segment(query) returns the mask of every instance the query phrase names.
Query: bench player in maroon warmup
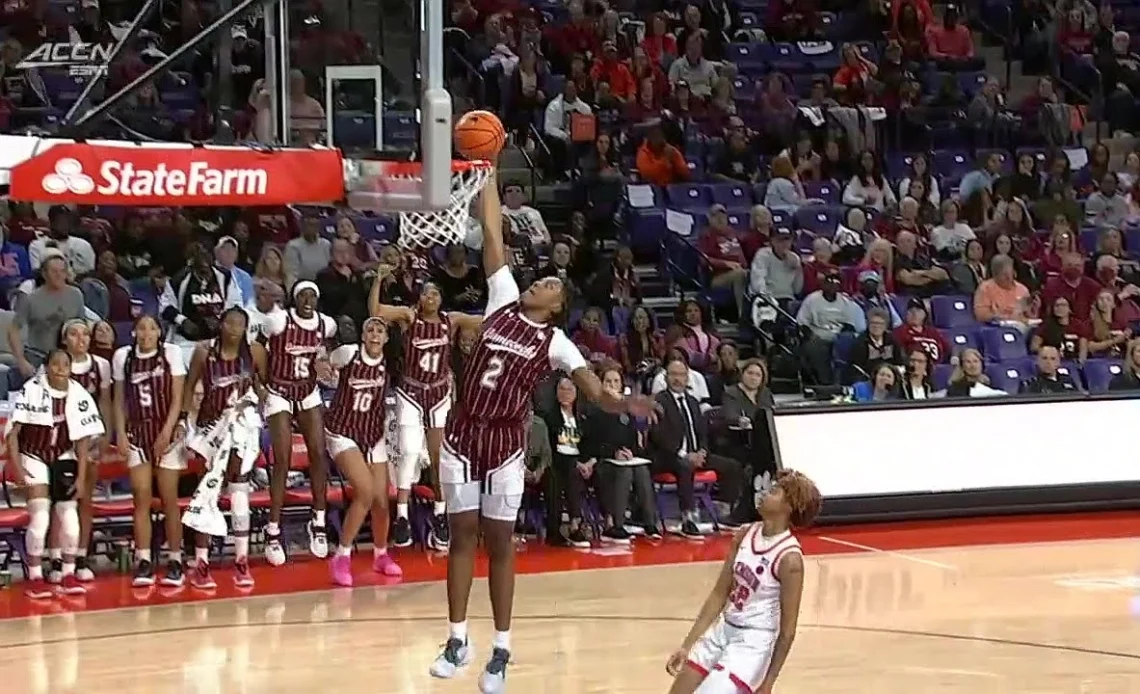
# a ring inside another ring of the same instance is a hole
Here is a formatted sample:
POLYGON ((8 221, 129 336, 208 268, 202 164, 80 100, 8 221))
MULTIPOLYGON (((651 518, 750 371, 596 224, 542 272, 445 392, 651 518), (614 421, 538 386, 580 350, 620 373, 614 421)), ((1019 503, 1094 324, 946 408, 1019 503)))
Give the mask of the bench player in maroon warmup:
POLYGON ((388 338, 387 324, 381 317, 370 317, 363 324, 360 345, 342 345, 329 354, 330 366, 338 372, 336 391, 327 411, 325 436, 329 455, 351 484, 353 491, 350 507, 345 514, 338 548, 329 565, 334 584, 352 587, 351 558, 352 545, 370 509, 374 549, 373 570, 388 577, 401 577, 402 570, 387 552, 389 521, 389 503, 388 459, 385 440, 385 390, 389 379, 383 350, 388 338))
POLYGON ((267 349, 269 374, 268 393, 264 410, 271 438, 274 460, 271 481, 271 509, 266 531, 266 558, 272 566, 281 566, 287 559, 281 539, 280 519, 292 454, 292 424, 295 420, 307 448, 313 500, 313 515, 307 526, 311 553, 318 558, 327 558, 326 507, 327 470, 326 466, 322 398, 317 384, 318 368, 326 356, 327 343, 337 331, 336 320, 316 310, 320 292, 318 286, 310 281, 299 281, 292 288, 292 307, 270 313, 262 326, 262 340, 267 349))
POLYGON ((483 316, 440 311, 441 295, 438 287, 431 283, 424 283, 416 308, 384 305, 379 302, 380 280, 379 276, 371 289, 370 304, 372 315, 402 326, 404 355, 401 379, 395 387, 400 457, 396 464, 397 516, 392 534, 394 546, 405 547, 412 544, 408 508, 412 485, 418 479, 419 462, 425 443, 432 466, 432 478, 436 495, 433 522, 428 545, 437 550, 447 550, 450 536, 439 480, 439 458, 445 425, 453 400, 453 377, 451 369, 451 346, 456 335, 465 330, 478 328, 483 316))
POLYGON ((162 584, 177 587, 183 585, 181 512, 179 506, 178 481, 188 464, 172 437, 181 409, 185 371, 185 359, 179 347, 164 343, 158 320, 152 316, 142 315, 134 323, 134 343, 120 348, 112 355, 112 372, 118 449, 128 462, 134 509, 133 515, 136 564, 132 582, 134 586, 152 586, 156 580, 151 553, 152 528, 151 521, 152 489, 156 475, 164 513, 169 556, 162 584))
POLYGON ((567 371, 582 393, 608 410, 649 417, 654 413, 652 402, 643 397, 621 399, 607 393, 575 345, 553 322, 565 314, 567 299, 565 287, 556 276, 537 281, 521 295, 505 259, 501 207, 494 174, 482 191, 479 204, 484 228, 483 255, 489 298, 481 333, 465 365, 461 395, 448 419, 440 459, 440 475, 451 531, 447 583, 450 635, 443 650, 429 669, 434 677, 451 678, 474 657, 467 631, 467 611, 479 534, 483 534, 489 556, 489 586, 495 630, 492 653, 478 684, 484 694, 503 692, 510 655, 510 627, 515 579, 513 532, 524 490, 526 439, 531 417, 531 400, 537 381, 553 367, 567 371))

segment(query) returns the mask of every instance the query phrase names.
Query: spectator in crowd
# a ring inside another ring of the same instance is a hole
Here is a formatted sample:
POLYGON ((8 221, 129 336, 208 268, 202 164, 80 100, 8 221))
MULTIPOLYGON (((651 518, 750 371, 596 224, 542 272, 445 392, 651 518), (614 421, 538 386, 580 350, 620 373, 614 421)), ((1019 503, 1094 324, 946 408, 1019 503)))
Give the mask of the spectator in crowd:
POLYGON ((600 363, 607 360, 617 360, 620 356, 616 339, 604 331, 605 318, 602 309, 595 307, 589 307, 581 316, 577 328, 572 335, 572 340, 581 350, 588 360, 594 363, 600 363))
POLYGON ((1028 288, 1035 290, 1040 287, 1035 267, 1023 259, 1022 254, 1014 245, 1012 238, 1006 234, 1000 234, 991 238, 991 245, 987 250, 987 257, 991 259, 997 255, 1004 255, 1009 257, 1014 266, 1015 278, 1028 288))
POLYGON ((713 330, 710 318, 700 303, 690 298, 680 303, 675 311, 674 323, 666 334, 666 342, 683 350, 687 355, 687 366, 700 371, 706 370, 713 362, 720 340, 713 330))
POLYGON ((650 387, 650 393, 656 395, 665 391, 668 386, 667 373, 667 367, 670 362, 679 360, 686 366, 687 372, 686 390, 700 405, 702 412, 710 408, 710 393, 706 379, 703 374, 695 369, 689 367, 689 358, 687 353, 682 349, 674 347, 669 350, 665 360, 665 368, 659 369, 652 379, 650 387))
POLYGON ((1059 297, 1066 297, 1075 317, 1080 320, 1086 320, 1098 294, 1102 289, 1101 285, 1095 280, 1084 275, 1084 258, 1076 252, 1063 255, 1061 274, 1047 279, 1042 291, 1042 304, 1052 305, 1053 300, 1059 297))
POLYGON ((656 82, 651 76, 639 79, 636 99, 626 104, 625 111, 625 119, 633 124, 650 122, 661 117, 664 98, 667 94, 667 90, 661 90, 656 86, 656 82))
MULTIPOLYGON (((554 59, 563 59, 567 56, 575 56, 596 51, 597 47, 593 19, 586 14, 583 0, 571 0, 567 4, 569 21, 562 24, 551 24, 545 33, 552 49, 548 54, 554 59)), ((565 72, 568 66, 555 64, 556 71, 565 72)))
POLYGON ((863 103, 867 97, 869 82, 878 75, 878 67, 871 61, 862 55, 855 44, 847 43, 841 48, 841 64, 833 79, 833 87, 840 102, 850 105, 857 105, 863 103))
POLYGON ((872 375, 867 381, 861 381, 854 384, 853 395, 856 402, 878 402, 898 399, 898 373, 895 367, 884 363, 877 366, 872 375))
POLYGON ((591 302, 596 305, 606 307, 632 307, 640 303, 642 293, 640 283, 633 265, 633 252, 628 246, 619 246, 615 252, 613 260, 596 273, 591 290, 591 302))
POLYGON ((515 183, 508 183, 503 185, 503 199, 502 212, 503 216, 511 221, 515 233, 520 233, 528 236, 536 249, 545 249, 551 242, 551 237, 541 213, 536 209, 526 203, 526 195, 521 184, 515 183))
POLYGON ((634 376, 643 382, 661 366, 665 355, 665 349, 662 334, 655 329, 651 313, 643 306, 636 306, 630 314, 629 324, 619 337, 619 348, 620 360, 624 373, 634 376))
MULTIPOLYGON (((782 142, 790 138, 798 110, 787 90, 787 78, 779 73, 771 73, 764 84, 764 89, 756 97, 762 119, 762 133, 771 141, 782 142)), ((811 152, 796 163, 797 172, 806 177, 819 177, 822 160, 818 153, 811 152)), ((810 133, 807 141, 810 149, 810 133)))
POLYGON ((1116 261, 1116 275, 1110 279, 1112 283, 1120 281, 1126 284, 1140 284, 1140 266, 1134 254, 1124 248, 1124 239, 1120 230, 1110 227, 1102 230, 1098 236, 1096 249, 1086 266, 1088 273, 1094 276, 1106 286, 1109 284, 1101 277, 1098 268, 1101 258, 1110 257, 1116 261))
POLYGON ((998 178, 1001 167, 1001 156, 996 153, 984 153, 979 156, 976 169, 966 174, 962 179, 959 185, 959 197, 964 208, 973 212, 965 215, 970 222, 979 222, 988 217, 994 205, 994 185, 998 178))
POLYGON ((683 50, 688 44, 689 37, 698 36, 703 40, 707 40, 709 31, 701 25, 702 21, 700 8, 695 4, 688 4, 683 9, 680 17, 681 25, 677 33, 677 43, 683 50))
POLYGON ((996 255, 990 260, 991 277, 980 284, 974 298, 974 310, 976 319, 983 323, 996 322, 1021 326, 1024 330, 1030 317, 1029 312, 1030 293, 1026 286, 1018 281, 1015 274, 1013 260, 1007 255, 996 255))
POLYGON ((287 282, 285 271, 284 257, 281 250, 273 245, 265 245, 256 266, 254 275, 255 279, 263 279, 277 284, 284 292, 287 282))
MULTIPOLYGON (((909 232, 924 241, 929 238, 930 229, 920 218, 921 207, 917 198, 906 196, 898 204, 898 215, 886 223, 883 236, 889 239, 896 239, 900 232, 909 232)), ((912 186, 916 188, 921 188, 922 182, 915 182, 912 186)))
POLYGON ((713 84, 717 78, 717 70, 715 65, 704 57, 703 52, 704 40, 699 34, 692 33, 685 40, 685 53, 671 64, 668 73, 669 82, 675 88, 682 82, 686 83, 693 96, 703 100, 711 98, 713 84))
POLYGON ((596 483, 594 478, 597 459, 587 455, 582 445, 587 422, 577 403, 577 388, 569 377, 562 375, 557 382, 557 408, 547 413, 544 418, 550 438, 553 455, 553 461, 550 471, 550 483, 547 487, 547 541, 557 545, 561 539, 573 547, 588 548, 591 542, 582 523, 582 499, 588 487, 596 483), (564 537, 560 527, 563 502, 569 516, 569 528, 564 537))
MULTIPOLYGON (((609 492, 602 501, 607 517, 607 527, 602 533, 602 541, 628 545, 631 535, 624 527, 631 491, 636 495, 639 505, 633 517, 640 517, 642 530, 647 538, 656 539, 661 537, 646 443, 646 435, 634 418, 596 408, 590 415, 583 444, 591 456, 599 461, 597 473, 604 482, 601 487, 609 492), (632 464, 639 459, 645 459, 647 464, 632 464)), ((603 387, 615 398, 624 398, 624 387, 621 369, 613 362, 599 367, 603 387)))
POLYGON ((481 310, 486 301, 486 282, 481 268, 468 262, 467 249, 461 244, 456 243, 447 245, 444 262, 437 267, 432 276, 433 283, 440 287, 444 310, 468 312, 481 310))
POLYGON ((1087 323, 1074 317, 1070 302, 1065 296, 1057 296, 1051 302, 1045 303, 1045 315, 1043 321, 1032 333, 1029 343, 1029 352, 1036 354, 1043 347, 1052 347, 1058 350, 1063 360, 1072 361, 1087 353, 1087 345, 1089 334, 1087 323))
POLYGON ((1122 366, 1121 373, 1115 375, 1111 380, 1109 386, 1109 391, 1115 392, 1140 390, 1140 340, 1133 340, 1129 341, 1122 366))
POLYGON ((529 128, 533 121, 534 112, 545 108, 547 102, 546 85, 547 71, 544 63, 540 62, 539 55, 534 47, 524 44, 519 47, 519 63, 509 77, 510 100, 511 108, 506 112, 504 125, 514 134, 516 142, 525 142, 529 132, 529 128))
MULTIPOLYGON (((590 73, 591 77, 596 83, 605 82, 610 85, 610 92, 614 97, 623 102, 633 100, 637 87, 634 78, 626 64, 621 61, 616 40, 608 39, 603 42, 601 55, 595 60, 590 73)), ((615 20, 617 16, 615 12, 613 16, 615 20)))
POLYGON ((1088 354, 1082 356, 1082 362, 1085 357, 1101 358, 1119 358, 1126 344, 1132 337, 1132 330, 1123 319, 1111 290, 1103 290, 1097 295, 1089 317, 1089 337, 1087 342, 1088 354))
POLYGON ((95 271, 96 257, 93 247, 86 239, 71 235, 75 225, 75 213, 65 205, 54 205, 49 209, 48 218, 50 228, 47 236, 42 236, 32 241, 28 250, 30 263, 33 270, 38 270, 44 260, 49 254, 48 249, 58 249, 67 262, 72 277, 81 277, 95 271))
POLYGON ((769 244, 772 231, 772 216, 770 211, 762 205, 754 205, 750 211, 748 227, 740 233, 740 242, 746 259, 749 264, 753 262, 759 249, 769 244))
POLYGON ((926 305, 922 299, 912 298, 908 303, 903 325, 893 331, 895 339, 900 346, 903 352, 908 354, 919 348, 929 356, 932 363, 939 363, 947 360, 950 355, 949 343, 945 336, 936 328, 928 323, 928 313, 926 305))
POLYGON ((870 208, 882 213, 886 208, 896 206, 898 202, 885 177, 881 172, 879 162, 874 152, 868 150, 860 153, 858 170, 848 183, 843 192, 843 204, 870 208))
POLYGON ((396 245, 390 244, 382 248, 380 255, 380 262, 377 268, 377 276, 380 282, 380 302, 391 305, 414 305, 418 299, 420 289, 421 277, 417 274, 416 261, 417 256, 413 253, 403 254, 396 245))
POLYGON ((1130 323, 1140 320, 1140 307, 1137 303, 1137 297, 1140 297, 1140 286, 1128 283, 1119 276, 1120 271, 1118 262, 1114 256, 1103 255, 1098 258, 1094 271, 1095 276, 1104 289, 1113 293, 1117 302, 1121 320, 1130 323))
MULTIPOLYGON (((802 294, 808 295, 820 289, 823 278, 829 273, 839 271, 839 267, 831 262, 833 254, 832 242, 825 238, 816 238, 812 245, 813 252, 811 259, 803 261, 802 268, 803 281, 802 294)), ((802 292, 795 292, 797 296, 802 292)))
POLYGON ((690 173, 684 157, 678 149, 667 142, 662 124, 658 121, 650 127, 643 142, 638 148, 636 156, 636 166, 639 174, 645 182, 660 185, 667 185, 688 180, 690 173))
POLYGON ((729 182, 755 183, 759 180, 760 170, 755 153, 748 140, 747 133, 742 129, 738 128, 729 131, 726 146, 723 152, 716 162, 712 175, 714 179, 729 182))
POLYGON ((716 359, 706 380, 710 393, 710 403, 714 406, 721 406, 725 389, 734 385, 740 380, 739 352, 734 342, 724 341, 718 346, 716 359))
MULTIPOLYGON (((889 241, 884 239, 876 238, 868 244, 867 249, 857 267, 859 273, 869 269, 877 272, 882 279, 882 285, 888 294, 893 294, 895 290, 894 253, 889 241)), ((849 290, 853 292, 857 289, 852 286, 849 290)))
POLYGON ((910 352, 907 358, 906 365, 899 384, 901 398, 907 400, 924 400, 931 399, 935 392, 930 380, 930 359, 922 349, 917 349, 910 352))
POLYGON ((805 367, 817 384, 830 385, 836 381, 831 358, 833 345, 842 331, 861 333, 866 327, 864 313, 857 303, 841 292, 842 278, 840 272, 831 272, 824 276, 820 290, 807 296, 801 305, 796 317, 798 324, 810 330, 810 335, 803 346, 801 355, 805 367))
POLYGON ((261 332, 261 327, 267 324, 269 315, 283 308, 285 301, 284 289, 278 284, 270 280, 262 278, 258 278, 253 281, 254 291, 254 298, 244 306, 248 316, 248 331, 252 342, 261 332))
MULTIPOLYGON (((613 145, 612 138, 608 133, 600 132, 595 139, 594 145, 587 154, 583 156, 579 164, 581 175, 581 182, 587 186, 595 187, 615 183, 619 184, 624 182, 625 178, 617 149, 613 145)), ((589 200, 594 198, 587 193, 586 198, 589 200)))
POLYGON ((745 258, 736 232, 728 226, 728 212, 724 205, 716 203, 709 207, 708 227, 699 239, 699 247, 712 269, 712 287, 731 287, 738 315, 744 315, 745 293, 748 285, 749 271, 745 266, 745 258))
POLYGON ((927 42, 922 22, 913 4, 909 3, 904 3, 898 15, 898 19, 890 34, 890 39, 898 45, 901 50, 903 60, 913 63, 923 62, 927 56, 927 42))
POLYGON ((10 352, 15 358, 17 368, 24 378, 30 378, 38 367, 42 364, 48 353, 58 345, 62 327, 67 321, 85 317, 83 296, 79 289, 68 283, 69 272, 66 259, 57 248, 46 252, 39 271, 44 282, 16 304, 15 315, 8 329, 8 343, 10 352))
POLYGON ((1082 19, 1082 13, 1080 8, 1075 6, 1066 12, 1058 12, 1058 20, 1057 41, 1060 47, 1077 55, 1083 55, 1089 52, 1092 47, 1094 36, 1092 32, 1082 19))
POLYGON ((859 304, 866 314, 875 309, 881 309, 887 313, 889 320, 889 324, 892 329, 901 324, 901 319, 898 315, 883 285, 883 280, 880 274, 874 270, 862 270, 856 278, 856 290, 852 295, 853 300, 859 304))
POLYGON ((576 273, 572 262, 573 258, 570 243, 560 239, 552 245, 549 262, 538 271, 536 279, 542 279, 546 277, 558 277, 564 284, 567 291, 573 299, 581 295, 581 290, 574 280, 576 273))
POLYGON ((949 258, 959 256, 963 251, 969 241, 977 237, 972 228, 960 220, 958 203, 954 200, 946 200, 941 207, 941 222, 930 231, 930 242, 939 258, 949 258))
POLYGON ((1021 382, 1019 389, 1019 394, 1053 394, 1080 393, 1081 389, 1069 374, 1059 373, 1060 359, 1060 354, 1056 347, 1044 346, 1037 352, 1036 363, 1036 375, 1021 382))
POLYGON ((654 65, 669 65, 678 55, 677 42, 673 34, 668 32, 668 24, 666 15, 661 12, 657 12, 652 15, 647 23, 645 36, 640 45, 654 65))
POLYGON ((567 79, 561 93, 551 99, 545 110, 544 125, 545 141, 551 152, 552 161, 551 166, 553 173, 564 174, 576 159, 574 156, 575 144, 572 138, 571 120, 574 115, 590 116, 593 112, 589 104, 579 97, 579 87, 573 79, 567 79))
POLYGON ((1134 94, 1140 93, 1140 56, 1131 50, 1131 37, 1127 31, 1117 31, 1112 34, 1107 46, 1102 46, 1098 52, 1095 63, 1101 74, 1106 98, 1105 113, 1110 125, 1110 132, 1121 130, 1130 131, 1135 129, 1137 113, 1134 94))
POLYGON ((239 252, 239 242, 231 236, 223 236, 216 243, 214 249, 215 266, 224 274, 232 277, 241 295, 239 305, 244 305, 253 299, 253 278, 247 271, 236 264, 239 252))
POLYGON ((956 5, 946 5, 941 22, 931 22, 926 29, 926 43, 929 57, 935 60, 940 69, 971 69, 978 66, 978 61, 974 61, 974 48, 971 34, 967 26, 961 23, 959 10, 956 5))
POLYGON ((92 275, 80 282, 80 289, 84 292, 86 306, 102 318, 114 323, 132 321, 132 296, 130 284, 117 273, 118 265, 114 251, 106 250, 99 254, 95 271, 92 275))
POLYGON ((950 379, 945 394, 947 398, 964 397, 983 397, 1005 395, 1005 392, 991 387, 989 377, 984 373, 983 368, 984 363, 980 352, 971 348, 967 348, 960 353, 959 360, 950 379))
MULTIPOLYGON (((675 475, 682 518, 681 534, 690 538, 702 538, 703 534, 698 527, 699 513, 694 500, 694 477, 698 470, 711 470, 717 475, 716 499, 726 505, 738 505, 741 499, 743 472, 739 462, 708 452, 708 427, 697 400, 686 391, 688 383, 688 368, 682 359, 674 359, 666 365, 667 390, 658 394, 656 398, 662 412, 649 434, 656 472, 675 475)), ((723 526, 736 525, 729 516, 720 521, 723 526)))
POLYGON ((1015 171, 999 180, 999 188, 1007 200, 1015 199, 1035 201, 1041 197, 1043 190, 1042 180, 1037 170, 1036 159, 1032 153, 1023 153, 1018 155, 1015 171))
POLYGON ((1085 204, 1085 208, 1088 224, 1104 227, 1120 227, 1126 222, 1130 214, 1130 206, 1126 198, 1119 190, 1117 184, 1117 177, 1115 173, 1109 172, 1100 180, 1100 188, 1089 196, 1085 204))
MULTIPOLYGON (((762 359, 754 358, 746 361, 741 365, 739 382, 725 390, 721 416, 727 426, 728 434, 725 452, 733 459, 750 462, 754 475, 767 475, 769 480, 775 473, 775 462, 770 450, 764 444, 768 431, 766 412, 771 410, 775 405, 774 397, 770 391, 767 365, 762 359)), ((738 520, 747 520, 746 516, 738 516, 738 520)))
MULTIPOLYGON (((761 295, 774 300, 786 310, 792 301, 805 290, 805 268, 798 255, 792 248, 793 242, 792 232, 785 228, 779 228, 773 233, 770 246, 763 247, 754 255, 749 274, 749 288, 752 295, 761 295)), ((814 268, 817 273, 823 266, 814 268)))
POLYGON ((935 295, 947 293, 950 288, 950 277, 945 269, 934 264, 924 251, 918 246, 918 237, 909 231, 899 232, 896 242, 896 248, 893 260, 893 266, 895 273, 895 289, 898 293, 928 298, 935 295))
POLYGON ((767 14, 764 27, 769 38, 776 41, 799 41, 810 40, 817 35, 819 19, 814 0, 779 0, 768 4, 767 14))
POLYGON ((884 363, 901 367, 903 360, 903 352, 888 329, 892 318, 883 308, 876 307, 867 311, 866 318, 867 329, 856 340, 850 354, 849 360, 850 370, 847 377, 849 383, 870 378, 880 364, 884 363))
POLYGON ((331 259, 331 242, 320 235, 321 221, 314 217, 307 217, 302 222, 302 229, 300 237, 291 240, 286 244, 284 256, 285 280, 287 288, 302 280, 314 280, 319 272, 328 266, 331 259))
POLYGON ((983 281, 988 278, 988 268, 984 260, 985 250, 980 240, 972 239, 967 242, 960 258, 955 262, 950 271, 951 280, 957 292, 972 296, 983 281))
POLYGON ((767 185, 763 204, 767 209, 794 214, 798 208, 809 202, 804 192, 802 185, 795 173, 794 167, 789 157, 782 154, 771 161, 771 179, 767 185))
POLYGON ((137 214, 128 214, 124 219, 112 241, 112 248, 118 259, 120 274, 129 279, 145 276, 151 265, 151 252, 146 237, 146 230, 142 217, 137 214))
POLYGON ((941 195, 938 182, 932 173, 927 155, 919 152, 912 159, 906 174, 899 184, 898 193, 899 199, 910 195, 911 186, 914 181, 921 181, 925 192, 924 199, 936 207, 941 204, 941 195))
POLYGON ((365 319, 369 317, 368 297, 372 284, 371 279, 353 268, 354 252, 348 241, 338 238, 333 244, 330 265, 316 274, 316 281, 321 288, 319 300, 319 308, 322 313, 337 318, 344 316, 351 318, 355 326, 363 326, 365 319))
POLYGON ((22 283, 32 278, 32 271, 26 247, 13 242, 9 238, 9 228, 0 220, 0 300, 6 297, 22 283))
POLYGON ((50 224, 37 216, 34 205, 29 202, 20 202, 8 199, 8 206, 9 216, 7 220, 10 234, 10 240, 14 243, 25 246, 30 245, 33 241, 42 236, 48 236, 51 232, 50 224))
MULTIPOLYGON (((551 470, 553 463, 553 454, 550 435, 545 421, 536 410, 532 410, 527 439, 527 454, 525 464, 523 502, 524 507, 536 506, 545 501, 542 497, 543 491, 551 486, 551 470)), ((524 522, 520 531, 529 534, 538 534, 538 529, 530 526, 528 522, 524 522)), ((562 545, 565 541, 560 531, 553 537, 553 544, 562 545)))
POLYGON ((1055 222, 1044 252, 1039 263, 1040 272, 1047 278, 1059 275, 1063 269, 1065 257, 1070 254, 1082 254, 1079 249, 1076 235, 1066 219, 1059 216, 1055 222))
MULTIPOLYGON (((1065 181, 1055 178, 1050 178, 1045 182, 1043 196, 1033 204, 1033 215, 1042 220, 1054 220, 1058 215, 1063 216, 1073 225, 1084 222, 1085 216, 1080 205, 1076 200, 1076 190, 1065 181)), ((1063 160, 1066 166, 1068 160, 1063 160)))

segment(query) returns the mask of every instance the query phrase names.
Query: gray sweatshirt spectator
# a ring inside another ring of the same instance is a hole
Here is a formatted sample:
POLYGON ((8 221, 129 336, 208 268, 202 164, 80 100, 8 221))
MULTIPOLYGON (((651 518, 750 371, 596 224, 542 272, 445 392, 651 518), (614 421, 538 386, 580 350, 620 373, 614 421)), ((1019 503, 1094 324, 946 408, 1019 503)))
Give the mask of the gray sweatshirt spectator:
POLYGON ((797 322, 811 329, 814 336, 829 342, 834 341, 841 331, 844 324, 853 326, 855 334, 860 334, 866 330, 866 320, 862 308, 844 293, 834 293, 829 299, 821 289, 806 297, 800 307, 797 317, 797 322))
POLYGON ((707 98, 711 97, 713 84, 717 78, 717 70, 714 64, 703 57, 703 49, 702 40, 699 33, 689 35, 684 48, 686 54, 678 58, 670 65, 668 72, 669 83, 675 88, 678 84, 683 82, 688 84, 691 94, 696 97, 707 98))
POLYGON ((315 280, 317 273, 328 266, 331 258, 331 241, 320 236, 320 222, 315 218, 306 218, 303 223, 301 236, 291 240, 285 246, 284 260, 287 288, 300 280, 315 280))
POLYGON ((1088 222, 1097 226, 1116 227, 1123 226, 1129 215, 1129 205, 1125 197, 1118 192, 1116 175, 1110 172, 1106 174, 1100 184, 1100 190, 1091 194, 1086 201, 1085 208, 1088 222))
POLYGON ((787 178, 778 177, 771 179, 767 186, 763 203, 769 210, 773 210, 793 213, 806 202, 795 183, 787 178))
POLYGON ((49 351, 58 345, 62 327, 69 320, 85 317, 83 294, 79 289, 67 283, 68 273, 67 261, 57 249, 43 260, 42 271, 45 278, 45 283, 17 302, 14 319, 9 327, 8 336, 9 346, 19 369, 25 377, 30 377, 36 367, 40 366, 49 351))
POLYGON ((754 256, 750 269, 750 289, 752 295, 763 295, 779 300, 792 300, 802 292, 804 281, 803 267, 799 257, 791 248, 792 242, 792 234, 788 229, 776 229, 772 236, 772 246, 761 248, 754 256))

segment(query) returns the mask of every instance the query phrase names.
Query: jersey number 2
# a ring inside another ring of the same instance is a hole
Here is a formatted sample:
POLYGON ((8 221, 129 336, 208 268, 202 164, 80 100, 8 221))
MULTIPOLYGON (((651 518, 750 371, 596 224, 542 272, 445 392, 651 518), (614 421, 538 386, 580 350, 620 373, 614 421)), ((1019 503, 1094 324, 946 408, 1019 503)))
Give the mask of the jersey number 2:
POLYGON ((485 388, 492 390, 496 389, 498 380, 503 371, 504 363, 502 359, 498 357, 491 357, 488 361, 487 366, 482 375, 480 381, 480 385, 485 388))

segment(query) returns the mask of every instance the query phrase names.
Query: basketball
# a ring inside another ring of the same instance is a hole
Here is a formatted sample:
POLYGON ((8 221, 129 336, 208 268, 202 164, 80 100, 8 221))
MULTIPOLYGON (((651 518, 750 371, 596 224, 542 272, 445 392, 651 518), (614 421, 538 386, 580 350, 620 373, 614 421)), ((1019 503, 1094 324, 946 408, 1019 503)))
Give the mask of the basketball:
POLYGON ((505 144, 506 138, 505 129, 497 116, 487 111, 478 110, 464 114, 455 125, 454 132, 455 147, 460 154, 471 160, 487 160, 494 161, 505 144))

